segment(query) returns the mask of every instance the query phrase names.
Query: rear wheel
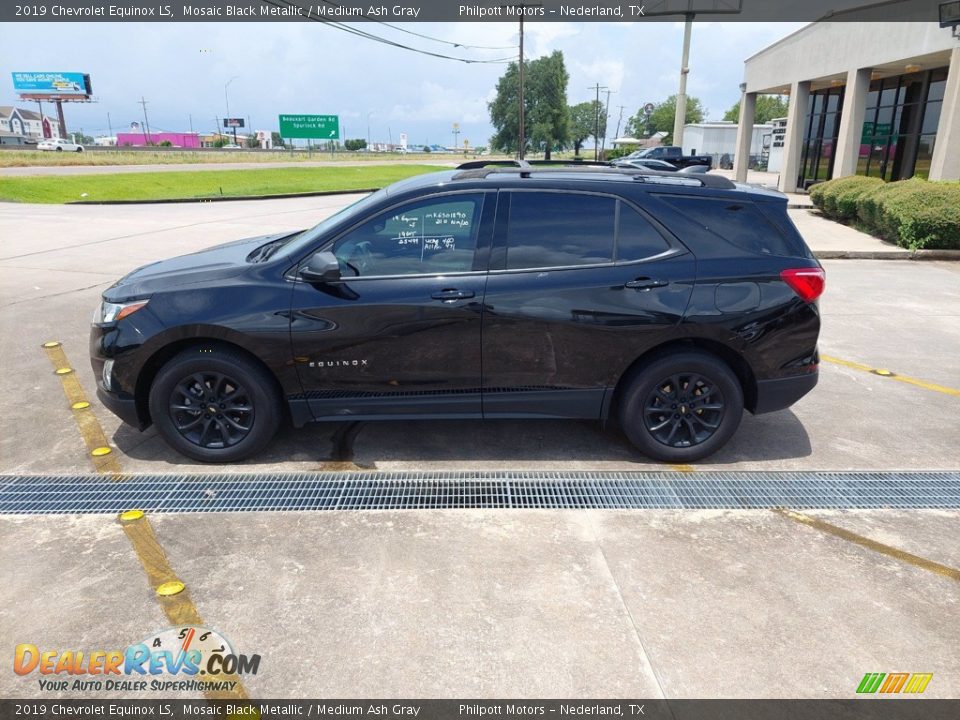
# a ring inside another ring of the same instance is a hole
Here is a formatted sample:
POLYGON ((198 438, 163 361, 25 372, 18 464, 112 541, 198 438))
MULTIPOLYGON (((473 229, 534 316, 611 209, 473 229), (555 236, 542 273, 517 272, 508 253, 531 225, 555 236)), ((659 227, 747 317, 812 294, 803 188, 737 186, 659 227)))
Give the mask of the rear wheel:
POLYGON ((262 450, 277 432, 282 414, 280 398, 273 379, 261 366, 237 351, 214 347, 197 346, 178 354, 162 367, 151 387, 149 398, 149 410, 154 423, 166 442, 180 453, 197 460, 208 462, 229 462, 244 459, 262 450))
POLYGON ((738 428, 743 412, 743 392, 738 380, 728 366, 716 357, 702 352, 689 351, 673 354, 653 361, 636 375, 625 390, 620 406, 620 423, 628 439, 645 455, 660 461, 678 463, 692 462, 706 457, 723 447, 738 428))

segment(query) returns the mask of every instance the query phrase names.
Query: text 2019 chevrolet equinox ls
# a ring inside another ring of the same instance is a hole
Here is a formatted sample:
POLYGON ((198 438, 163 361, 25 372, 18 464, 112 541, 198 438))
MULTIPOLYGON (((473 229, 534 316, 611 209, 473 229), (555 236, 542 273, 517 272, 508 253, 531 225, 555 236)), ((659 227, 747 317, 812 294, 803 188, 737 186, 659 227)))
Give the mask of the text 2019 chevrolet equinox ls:
POLYGON ((293 422, 395 419, 555 418, 617 419, 628 438, 648 457, 675 463, 701 459, 722 447, 736 431, 745 409, 757 414, 786 408, 815 387, 818 375, 819 298, 825 274, 788 218, 785 196, 710 175, 691 176, 609 167, 532 166, 522 163, 514 167, 468 166, 412 178, 378 191, 304 232, 243 240, 139 268, 107 290, 95 315, 89 344, 101 401, 125 421, 142 429, 152 423, 170 445, 188 457, 213 462, 240 460, 263 449, 287 413, 293 422))

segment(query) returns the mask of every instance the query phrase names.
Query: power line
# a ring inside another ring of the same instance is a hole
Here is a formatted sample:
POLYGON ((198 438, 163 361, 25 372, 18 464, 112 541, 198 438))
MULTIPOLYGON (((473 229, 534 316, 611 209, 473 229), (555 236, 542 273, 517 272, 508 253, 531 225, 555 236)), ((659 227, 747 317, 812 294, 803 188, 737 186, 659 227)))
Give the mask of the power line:
MULTIPOLYGON (((366 39, 393 47, 440 59, 452 60, 469 64, 506 64, 515 60, 511 57, 500 58, 485 60, 456 57, 417 48, 369 33, 340 22, 327 20, 322 18, 304 15, 307 19, 366 39)), ((261 0, 261 2, 277 7, 296 7, 303 10, 301 6, 288 0, 261 0)))
MULTIPOLYGON (((449 45, 460 48, 467 49, 502 50, 515 50, 517 46, 482 46, 461 44, 408 30, 384 21, 377 20, 375 22, 400 32, 432 41, 449 45)), ((325 4, 335 7, 344 7, 339 3, 333 2, 332 0, 320 0, 325 4)))

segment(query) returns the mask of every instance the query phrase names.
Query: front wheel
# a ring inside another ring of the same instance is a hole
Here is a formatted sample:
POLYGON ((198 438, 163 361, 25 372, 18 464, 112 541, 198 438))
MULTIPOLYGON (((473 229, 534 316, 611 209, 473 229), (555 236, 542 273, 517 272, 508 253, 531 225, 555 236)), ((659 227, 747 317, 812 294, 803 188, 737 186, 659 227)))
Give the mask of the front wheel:
POLYGON ((83 147, 78 147, 76 150, 76 152, 83 152, 83 147))
POLYGON ((743 412, 743 393, 738 379, 726 364, 714 356, 702 352, 685 351, 657 359, 641 370, 628 385, 620 404, 620 423, 627 437, 644 455, 663 462, 686 463, 702 459, 722 448, 739 426, 743 412))
POLYGON ((220 347, 197 346, 180 353, 163 366, 152 384, 149 397, 150 414, 159 432, 171 447, 190 458, 206 462, 230 462, 244 459, 262 450, 274 436, 279 426, 282 413, 280 396, 273 378, 262 367, 240 352, 220 347))

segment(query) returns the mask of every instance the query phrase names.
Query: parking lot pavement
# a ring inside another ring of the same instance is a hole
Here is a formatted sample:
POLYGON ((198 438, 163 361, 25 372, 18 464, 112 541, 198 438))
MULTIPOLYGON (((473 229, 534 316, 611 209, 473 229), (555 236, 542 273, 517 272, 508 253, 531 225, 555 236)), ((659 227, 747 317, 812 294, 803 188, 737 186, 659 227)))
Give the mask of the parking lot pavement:
MULTIPOLYGON (((957 581, 823 533, 771 511, 474 511, 158 514, 150 518, 157 538, 207 626, 225 635, 239 652, 262 655, 259 673, 241 678, 250 697, 667 697, 852 697, 865 671, 933 672, 925 697, 956 698, 960 693, 956 662, 957 581)), ((54 648, 120 648, 169 626, 115 517, 97 516, 0 518, 0 536, 6 550, 0 558, 0 641, 54 648)), ((829 521, 956 562, 960 533, 955 511, 886 511, 817 513, 829 521)), ((5 680, 4 696, 28 697, 66 695, 40 691, 35 676, 5 680)))
MULTIPOLYGON (((87 472, 91 465, 58 381, 40 345, 52 339, 60 342, 125 472, 202 471, 210 469, 170 452, 152 429, 142 433, 122 424, 94 400, 95 381, 87 361, 88 323, 101 290, 138 265, 238 238, 300 228, 316 222, 359 196, 354 195, 268 201, 136 206, 50 206, 0 205, 0 231, 5 239, 0 255, 0 358, 5 369, 0 386, 9 410, 0 416, 0 454, 5 472, 87 472)), ((960 437, 958 397, 943 391, 960 387, 960 266, 949 262, 825 260, 829 280, 821 304, 824 319, 819 350, 824 356, 819 387, 789 410, 762 416, 745 415, 740 430, 726 448, 696 467, 726 469, 953 469, 958 465, 947 440, 960 437), (870 373, 870 369, 887 369, 899 378, 870 373)), ((409 423, 388 422, 363 426, 355 440, 352 459, 357 467, 385 469, 651 469, 660 467, 637 453, 615 429, 588 422, 424 422, 411 435, 409 423)), ((225 471, 340 469, 331 442, 336 426, 324 424, 284 430, 262 455, 225 471)))

